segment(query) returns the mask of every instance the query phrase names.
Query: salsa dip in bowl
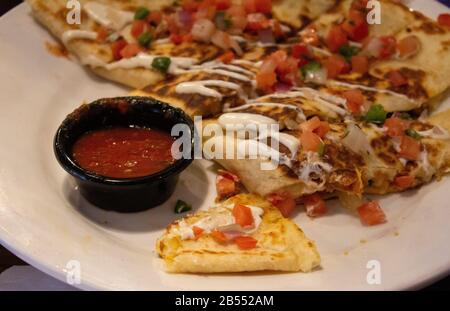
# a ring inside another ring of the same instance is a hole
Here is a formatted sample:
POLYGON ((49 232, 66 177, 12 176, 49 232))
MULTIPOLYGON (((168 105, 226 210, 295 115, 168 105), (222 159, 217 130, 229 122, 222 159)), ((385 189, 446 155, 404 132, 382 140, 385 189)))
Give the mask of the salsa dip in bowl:
POLYGON ((149 97, 120 97, 102 99, 81 106, 67 116, 58 129, 54 139, 54 152, 59 163, 68 173, 74 177, 81 193, 89 202, 103 209, 121 212, 139 212, 160 205, 170 197, 174 190, 180 173, 193 161, 195 128, 192 120, 183 111, 149 97), (173 151, 172 145, 184 132, 179 130, 174 137, 171 133, 174 125, 180 125, 189 132, 189 145, 181 144, 182 148, 187 148, 189 152, 182 150, 173 151))

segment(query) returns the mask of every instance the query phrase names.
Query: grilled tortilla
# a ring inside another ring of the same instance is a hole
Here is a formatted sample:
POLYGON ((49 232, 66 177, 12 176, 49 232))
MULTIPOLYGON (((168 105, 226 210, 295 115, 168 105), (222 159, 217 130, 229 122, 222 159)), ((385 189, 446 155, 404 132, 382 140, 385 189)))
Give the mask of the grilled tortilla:
MULTIPOLYGON (((70 30, 83 30, 95 33, 101 25, 87 14, 84 8, 87 3, 93 2, 103 4, 111 9, 110 16, 117 16, 119 11, 127 17, 111 18, 119 24, 117 31, 130 41, 135 40, 131 35, 131 25, 123 26, 122 20, 132 18, 136 9, 142 6, 157 10, 169 7, 174 3, 170 0, 132 0, 128 1, 112 0, 80 0, 82 8, 81 25, 69 25, 65 19, 70 10, 66 8, 67 0, 27 0, 35 19, 50 31, 54 37, 64 44, 67 49, 81 64, 85 65, 95 73, 107 79, 135 88, 142 88, 156 83, 164 79, 164 75, 150 67, 118 68, 108 69, 104 66, 113 62, 113 56, 109 44, 100 42, 93 38, 89 39, 77 38, 64 42, 64 33, 70 30)), ((149 54, 156 55, 191 58, 197 62, 202 62, 216 57, 220 52, 218 48, 212 45, 194 43, 175 45, 170 43, 152 44, 149 54)))
MULTIPOLYGON (((442 97, 447 95, 450 84, 450 29, 439 25, 434 21, 420 13, 411 10, 403 4, 388 0, 380 0, 381 10, 381 23, 369 25, 369 36, 393 36, 398 41, 408 36, 415 36, 420 41, 420 49, 417 54, 409 58, 402 59, 397 56, 388 60, 379 60, 372 64, 367 75, 354 74, 342 75, 337 78, 338 81, 327 81, 325 88, 331 93, 359 87, 371 101, 382 104, 387 111, 393 111, 422 110, 428 108, 434 109, 441 101, 442 97), (397 87, 390 84, 387 74, 396 69, 408 80, 408 84, 397 87), (348 83, 346 85, 338 82, 348 83)), ((322 41, 321 48, 327 49, 323 43, 333 25, 339 24, 347 16, 353 0, 343 0, 327 13, 320 16, 308 26, 315 28, 322 41)), ((321 55, 327 55, 321 51, 321 55)))
POLYGON ((175 222, 168 226, 163 236, 157 241, 156 248, 159 255, 164 259, 167 271, 175 273, 210 273, 264 271, 296 271, 309 272, 320 265, 320 257, 313 242, 307 238, 300 228, 290 220, 283 217, 277 209, 259 196, 248 194, 241 194, 224 201, 220 206, 188 216, 181 220, 175 222), (197 238, 182 239, 179 232, 181 225, 190 226, 203 219, 210 217, 212 219, 224 211, 222 207, 237 204, 257 206, 263 209, 262 222, 250 236, 257 240, 256 248, 246 250, 240 249, 232 242, 224 244, 216 242, 207 231, 197 238))
MULTIPOLYGON (((407 188, 419 186, 429 182, 434 178, 439 179, 450 170, 450 137, 448 133, 449 125, 447 121, 450 117, 450 110, 431 118, 429 122, 411 121, 410 128, 420 135, 420 154, 416 160, 407 160, 399 155, 399 139, 388 136, 384 127, 373 124, 352 121, 331 123, 329 132, 323 139, 324 145, 321 156, 316 152, 306 152, 300 147, 297 153, 293 156, 288 148, 280 144, 280 153, 288 156, 293 160, 290 166, 282 163, 274 170, 263 170, 261 164, 268 161, 266 157, 260 155, 257 159, 230 157, 223 156, 214 160, 229 171, 237 174, 248 191, 264 196, 274 193, 288 192, 295 198, 318 192, 325 192, 329 193, 342 192, 360 196, 365 193, 376 194, 383 194, 405 190, 398 187, 394 182, 396 177, 408 175, 414 177, 414 183, 407 188)), ((300 143, 301 130, 290 130, 281 124, 282 132, 298 138, 300 143)), ((223 139, 216 137, 203 137, 207 145, 222 144, 223 139)), ((269 114, 266 107, 263 115, 276 119, 276 113, 269 114)), ((239 140, 233 140, 235 153, 239 140)))

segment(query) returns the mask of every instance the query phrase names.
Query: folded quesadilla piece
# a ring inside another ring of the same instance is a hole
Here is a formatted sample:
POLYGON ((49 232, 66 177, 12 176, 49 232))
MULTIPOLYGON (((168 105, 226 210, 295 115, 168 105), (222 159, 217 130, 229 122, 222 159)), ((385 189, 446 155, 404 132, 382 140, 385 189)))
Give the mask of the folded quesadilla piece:
POLYGON ((381 1, 381 19, 379 24, 367 24, 366 19, 372 15, 363 5, 366 1, 354 0, 343 0, 327 14, 322 15, 307 27, 305 31, 314 30, 318 38, 312 47, 315 59, 327 69, 329 79, 317 82, 333 93, 353 89, 361 90, 372 102, 380 103, 388 111, 422 110, 435 107, 445 95, 450 85, 450 70, 446 67, 450 62, 450 50, 447 45, 450 40, 450 30, 418 12, 411 11, 404 5, 387 0, 381 1), (349 65, 345 65, 344 58, 349 65))
MULTIPOLYGON (((282 134, 278 137, 280 148, 272 151, 273 142, 258 139, 250 141, 237 138, 226 140, 219 136, 204 137, 204 151, 206 156, 213 159, 227 170, 237 175, 248 191, 264 196, 274 193, 288 192, 294 198, 317 192, 335 193, 342 192, 358 195, 365 193, 382 194, 401 191, 430 182, 434 178, 439 178, 448 172, 450 161, 450 137, 446 128, 447 124, 439 125, 450 113, 447 112, 434 123, 406 120, 399 114, 387 118, 383 125, 362 121, 348 119, 341 122, 328 123, 315 117, 301 123, 296 131, 280 126, 282 134), (274 169, 263 169, 263 164, 271 161, 276 158, 278 166, 274 169), (225 143, 232 143, 234 155, 227 155, 225 143), (221 150, 223 155, 214 151, 221 150)), ((235 112, 222 114, 216 122, 223 128, 251 120, 258 122, 269 123, 267 111, 263 119, 254 111, 250 113, 235 112)), ((276 115, 272 114, 272 124, 278 122, 276 115)))
POLYGON ((313 242, 307 238, 300 228, 292 221, 282 216, 278 209, 257 195, 249 194, 240 194, 212 208, 189 215, 169 225, 164 234, 156 243, 157 253, 164 259, 167 271, 174 273, 217 273, 263 271, 296 271, 309 272, 320 265, 320 257, 313 242))
POLYGON ((150 9, 158 10, 172 5, 174 1, 168 0, 132 0, 128 1, 112 0, 80 0, 82 9, 81 24, 69 24, 66 19, 70 11, 66 6, 67 0, 26 0, 32 11, 32 15, 58 39, 82 64, 87 66, 94 72, 107 79, 135 88, 142 88, 148 85, 153 84, 164 79, 165 75, 152 67, 152 60, 159 56, 170 56, 172 61, 169 72, 200 62, 214 58, 221 53, 219 48, 213 45, 192 42, 175 45, 166 39, 156 40, 160 37, 165 38, 167 32, 163 28, 164 22, 160 27, 156 27, 153 37, 155 41, 146 53, 140 54, 138 58, 117 60, 111 47, 113 42, 117 43, 124 39, 129 43, 137 43, 137 39, 132 34, 132 24, 137 8, 144 6, 150 9), (99 38, 99 34, 106 31, 105 38, 99 38))

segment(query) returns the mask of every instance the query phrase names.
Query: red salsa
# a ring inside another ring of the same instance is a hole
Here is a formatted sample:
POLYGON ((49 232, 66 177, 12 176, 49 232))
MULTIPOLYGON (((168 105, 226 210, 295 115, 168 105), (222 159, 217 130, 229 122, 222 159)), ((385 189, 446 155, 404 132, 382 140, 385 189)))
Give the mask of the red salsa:
POLYGON ((85 133, 75 142, 72 151, 72 155, 75 162, 83 168, 87 170, 103 176, 114 178, 130 178, 146 176, 159 172, 166 168, 174 162, 171 152, 171 147, 174 140, 168 133, 154 129, 130 127, 117 127, 97 130, 85 133))

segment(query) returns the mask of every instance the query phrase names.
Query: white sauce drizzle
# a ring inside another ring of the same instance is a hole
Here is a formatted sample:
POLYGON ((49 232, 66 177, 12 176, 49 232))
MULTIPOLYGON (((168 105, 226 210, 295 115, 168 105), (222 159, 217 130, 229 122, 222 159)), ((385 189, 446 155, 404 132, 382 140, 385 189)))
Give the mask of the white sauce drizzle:
POLYGON ((134 18, 134 14, 130 12, 124 11, 114 8, 110 6, 95 2, 89 2, 84 5, 84 9, 90 18, 94 20, 98 23, 108 28, 113 29, 117 31, 123 28, 127 24, 132 22, 134 18))
POLYGON ((236 113, 230 112, 232 113, 226 113, 221 115, 218 119, 218 123, 223 127, 235 125, 240 124, 245 125, 253 124, 262 125, 275 125, 279 123, 276 120, 262 115, 250 113, 236 113))
POLYGON ((428 130, 422 131, 417 131, 418 134, 423 137, 429 138, 447 140, 445 139, 450 139, 450 135, 449 134, 446 130, 441 127, 436 125, 432 128, 428 130))
MULTIPOLYGON (((160 55, 151 55, 144 53, 140 53, 134 57, 123 59, 116 62, 111 63, 105 66, 106 69, 111 70, 119 68, 128 69, 140 67, 147 68, 152 68, 152 63, 155 58, 160 57, 165 57, 160 55)), ((172 74, 176 74, 182 68, 186 68, 193 65, 198 61, 192 58, 180 57, 168 57, 171 59, 171 63, 167 71, 172 74)))
POLYGON ((204 80, 202 81, 195 81, 183 82, 177 85, 175 91, 182 94, 190 94, 197 93, 204 96, 215 97, 220 99, 223 97, 221 93, 213 89, 206 87, 209 86, 214 86, 232 89, 238 91, 242 90, 238 84, 230 82, 219 80, 204 80))
POLYGON ((67 47, 69 42, 73 40, 80 39, 96 40, 98 35, 96 32, 84 30, 77 29, 75 30, 69 30, 65 31, 62 35, 62 40, 63 44, 67 47))
POLYGON ((264 214, 264 210, 259 207, 251 205, 246 205, 251 211, 254 222, 253 226, 244 228, 237 224, 235 219, 231 212, 235 205, 222 206, 215 207, 216 211, 211 215, 206 216, 189 226, 185 220, 180 221, 177 228, 174 229, 173 233, 180 236, 182 240, 191 239, 195 237, 193 230, 193 226, 203 229, 204 233, 208 234, 215 230, 219 230, 226 233, 230 231, 239 232, 246 234, 250 234, 256 231, 259 227, 262 221, 262 215, 264 214))

